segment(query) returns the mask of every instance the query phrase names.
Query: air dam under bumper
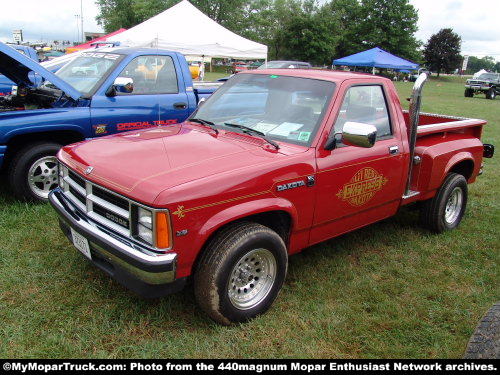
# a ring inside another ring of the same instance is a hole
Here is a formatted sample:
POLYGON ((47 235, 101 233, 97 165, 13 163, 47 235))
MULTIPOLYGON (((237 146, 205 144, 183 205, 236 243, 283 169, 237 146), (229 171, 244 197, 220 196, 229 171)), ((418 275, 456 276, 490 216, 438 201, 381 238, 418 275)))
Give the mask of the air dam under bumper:
POLYGON ((127 288, 146 298, 156 298, 176 292, 182 289, 186 282, 186 278, 175 279, 176 273, 177 253, 172 253, 153 255, 145 246, 142 252, 140 246, 92 221, 78 210, 64 195, 58 187, 49 194, 49 201, 59 216, 60 228, 72 243, 71 228, 88 240, 92 259, 88 259, 82 254, 88 260, 127 288))

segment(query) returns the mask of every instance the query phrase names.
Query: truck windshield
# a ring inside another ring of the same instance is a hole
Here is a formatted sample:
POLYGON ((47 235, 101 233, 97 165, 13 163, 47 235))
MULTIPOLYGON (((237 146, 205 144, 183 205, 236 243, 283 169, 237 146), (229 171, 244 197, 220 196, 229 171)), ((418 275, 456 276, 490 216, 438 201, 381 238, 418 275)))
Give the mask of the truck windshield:
POLYGON ((234 77, 215 92, 197 111, 192 117, 211 122, 218 127, 233 131, 238 128, 233 125, 241 125, 265 134, 266 138, 306 146, 310 145, 317 131, 335 87, 333 82, 304 78, 275 75, 251 74, 241 74, 234 77))
MULTIPOLYGON (((119 60, 121 60, 122 55, 107 53, 97 53, 87 52, 82 54, 56 72, 58 73, 55 74, 86 96, 92 95, 100 83, 113 69, 119 60)), ((43 86, 50 87, 54 86, 50 82, 46 81, 43 86)))
POLYGON ((490 80, 494 80, 499 78, 499 76, 498 74, 490 73, 483 73, 478 77, 479 79, 490 80))

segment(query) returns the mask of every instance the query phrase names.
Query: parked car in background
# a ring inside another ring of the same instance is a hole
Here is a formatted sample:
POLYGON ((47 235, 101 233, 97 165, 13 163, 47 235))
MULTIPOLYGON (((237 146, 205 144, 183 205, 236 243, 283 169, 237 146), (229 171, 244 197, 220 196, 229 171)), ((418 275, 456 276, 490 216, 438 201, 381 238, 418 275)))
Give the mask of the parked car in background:
POLYGON ((500 73, 483 73, 476 78, 467 79, 465 87, 464 97, 472 97, 477 94, 485 94, 487 99, 493 100, 496 96, 500 94, 500 73))
POLYGON ((295 61, 269 61, 266 63, 264 63, 259 67, 256 69, 308 69, 312 68, 311 64, 307 62, 295 61))
POLYGON ((248 68, 249 70, 253 70, 258 68, 265 62, 261 61, 256 61, 249 64, 248 68))
POLYGON ((208 98, 221 84, 213 83, 193 83, 187 63, 182 54, 155 48, 114 48, 104 51, 84 52, 55 73, 48 71, 35 61, 0 42, 0 72, 15 83, 15 91, 10 95, 0 97, 0 169, 6 172, 11 189, 18 198, 28 200, 46 200, 49 192, 57 185, 57 167, 55 154, 64 145, 110 134, 179 123, 185 120, 197 107, 199 101, 208 98))
POLYGON ((483 157, 492 157, 493 145, 483 145, 480 138, 485 121, 419 113, 421 91, 425 75, 416 82, 408 113, 403 111, 394 84, 385 78, 363 74, 314 70, 270 69, 243 72, 234 76, 216 92, 186 121, 161 130, 143 130, 116 135, 64 147, 59 153, 59 185, 48 198, 58 214, 62 231, 87 260, 122 284, 143 296, 158 297, 180 290, 192 279, 197 303, 212 319, 221 324, 244 322, 268 310, 278 295, 287 274, 288 257, 310 246, 395 215, 400 207, 414 204, 421 209, 421 221, 424 226, 437 233, 457 228, 466 209, 468 185, 481 174, 483 157))
POLYGON ((235 62, 232 64, 231 71, 232 74, 235 74, 245 70, 247 70, 249 69, 249 65, 245 62, 241 62, 235 62))
MULTIPOLYGON (((32 47, 21 45, 10 44, 6 45, 14 49, 18 52, 32 59, 33 60, 38 62, 39 60, 37 53, 32 47)), ((8 79, 5 75, 0 75, 0 96, 11 95, 12 87, 16 84, 12 80, 8 79)))
MULTIPOLYGON (((255 62, 247 66, 244 70, 249 70, 268 69, 266 68, 273 69, 308 69, 312 68, 311 64, 306 62, 290 61, 270 61, 266 63, 264 62, 255 62)), ((229 76, 223 77, 218 79, 217 81, 222 82, 229 80, 233 75, 238 72, 235 72, 229 76)))

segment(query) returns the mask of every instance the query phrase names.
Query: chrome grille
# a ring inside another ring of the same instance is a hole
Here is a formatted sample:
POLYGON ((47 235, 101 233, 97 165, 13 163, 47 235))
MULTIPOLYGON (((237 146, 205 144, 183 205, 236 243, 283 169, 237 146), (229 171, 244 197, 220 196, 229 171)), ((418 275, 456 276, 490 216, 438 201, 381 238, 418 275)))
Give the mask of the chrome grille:
POLYGON ((131 223, 132 217, 132 209, 130 201, 83 178, 65 167, 61 167, 62 171, 62 178, 64 182, 62 188, 66 196, 81 210, 86 213, 90 218, 111 229, 126 236, 133 236, 131 223))

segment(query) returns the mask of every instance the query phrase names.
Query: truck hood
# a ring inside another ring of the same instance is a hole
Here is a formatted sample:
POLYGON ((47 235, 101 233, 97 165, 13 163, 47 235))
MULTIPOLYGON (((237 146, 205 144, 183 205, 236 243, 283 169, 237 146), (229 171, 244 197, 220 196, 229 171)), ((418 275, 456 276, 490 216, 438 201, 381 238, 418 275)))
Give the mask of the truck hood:
POLYGON ((67 146, 59 154, 60 160, 85 178, 97 184, 146 204, 154 204, 155 198, 163 191, 172 187, 223 173, 237 174, 238 169, 243 172, 263 164, 268 165, 288 155, 304 152, 308 148, 291 145, 283 145, 279 152, 261 139, 222 130, 217 136, 212 130, 206 130, 197 126, 185 124, 160 127, 144 131, 129 132, 67 146), (93 166, 91 173, 85 174, 90 170, 93 166))
POLYGON ((37 85, 30 79, 30 73, 33 72, 39 75, 53 84, 63 91, 67 95, 75 100, 76 100, 83 95, 68 83, 43 67, 37 62, 26 56, 20 53, 6 44, 0 42, 0 74, 4 75, 18 85, 23 85, 29 87, 33 87, 37 85))

